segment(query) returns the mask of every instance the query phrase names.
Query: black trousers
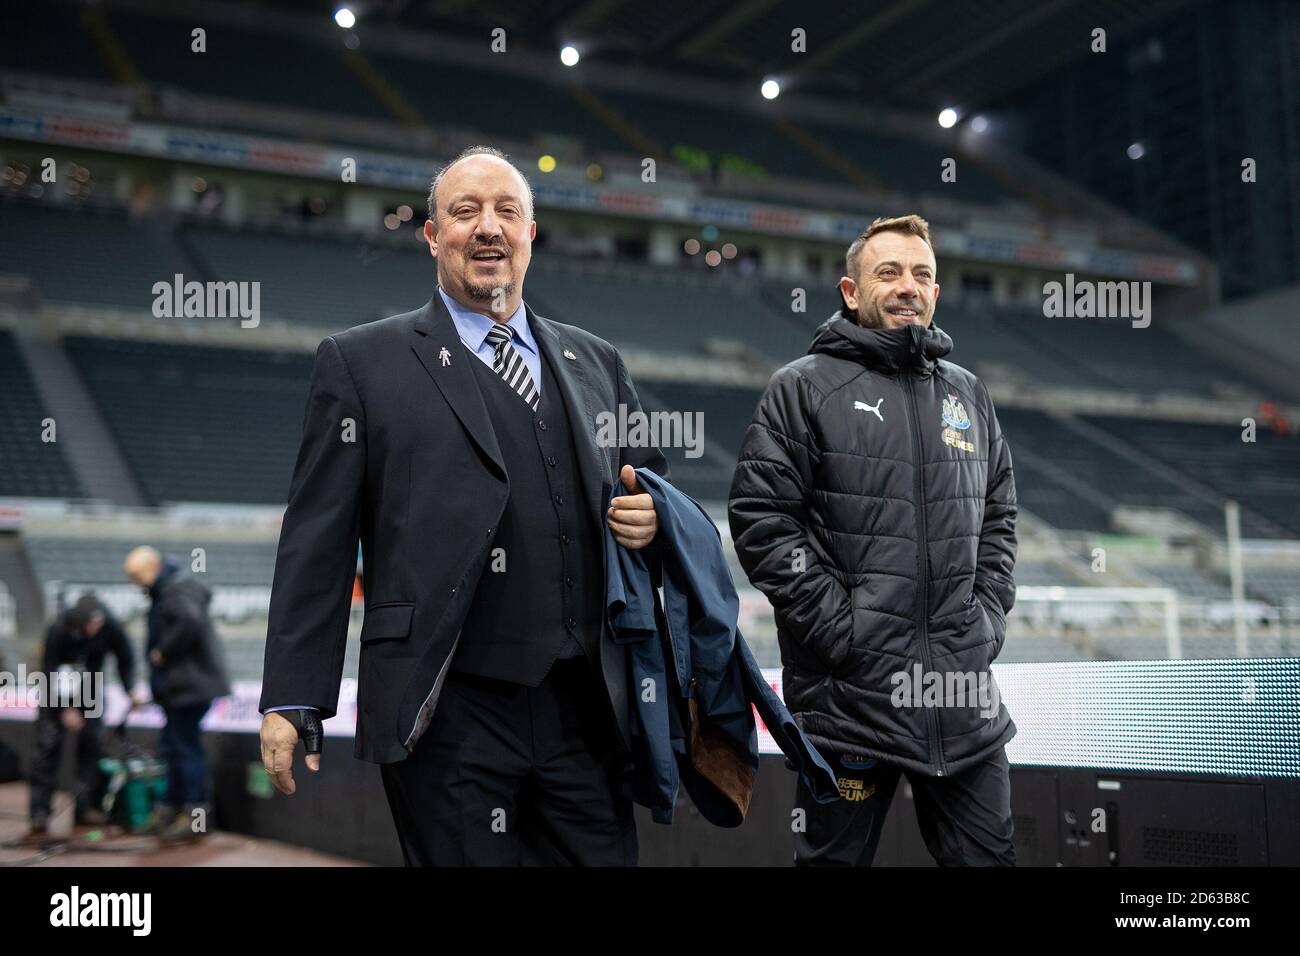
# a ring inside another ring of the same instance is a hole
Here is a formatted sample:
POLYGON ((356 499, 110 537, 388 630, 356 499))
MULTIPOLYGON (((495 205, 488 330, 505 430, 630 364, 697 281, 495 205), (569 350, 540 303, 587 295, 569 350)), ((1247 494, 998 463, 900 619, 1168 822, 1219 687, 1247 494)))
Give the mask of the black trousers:
POLYGON ((431 723, 407 760, 381 765, 381 774, 407 866, 636 865, 637 838, 631 800, 618 795, 612 785, 616 734, 611 711, 591 664, 584 658, 557 660, 538 688, 473 675, 449 673, 431 723))
POLYGON ((929 777, 872 759, 846 759, 842 754, 826 755, 836 771, 842 799, 830 804, 817 804, 800 780, 795 806, 805 811, 803 832, 795 828, 795 861, 797 865, 871 866, 886 816, 901 776, 906 775, 912 788, 918 824, 929 852, 940 866, 1014 866, 1013 826, 1010 803, 1009 764, 1003 747, 994 754, 950 777, 929 777))
MULTIPOLYGON (((37 714, 32 768, 30 778, 30 816, 33 821, 49 818, 66 730, 60 720, 61 708, 41 707, 37 714)), ((78 820, 89 809, 96 809, 104 779, 99 768, 101 718, 86 717, 82 730, 76 734, 76 758, 78 789, 75 800, 75 815, 78 820)))

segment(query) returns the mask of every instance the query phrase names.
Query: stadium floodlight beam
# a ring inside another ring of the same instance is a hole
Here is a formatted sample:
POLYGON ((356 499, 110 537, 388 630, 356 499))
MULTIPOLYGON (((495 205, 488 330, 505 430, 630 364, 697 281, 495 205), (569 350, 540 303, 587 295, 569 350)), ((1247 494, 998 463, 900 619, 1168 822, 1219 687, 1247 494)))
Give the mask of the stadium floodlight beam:
POLYGON ((774 78, 769 77, 763 81, 760 89, 763 97, 767 99, 772 100, 778 97, 781 90, 780 83, 774 78))
POLYGON ((1135 142, 1126 148, 1126 155, 1132 160, 1137 160, 1141 158, 1145 155, 1145 146, 1140 142, 1135 142))
POLYGON ((344 29, 350 29, 356 24, 356 18, 354 13, 347 7, 341 7, 334 12, 334 19, 337 25, 344 29))
POLYGON ((982 115, 977 115, 971 119, 969 126, 974 133, 983 133, 987 131, 989 124, 988 119, 982 115))
POLYGON ((956 123, 959 117, 957 111, 953 108, 950 107, 942 109, 938 115, 938 122, 941 127, 947 129, 953 127, 956 123))
POLYGON ((574 66, 580 61, 580 54, 576 47, 569 45, 565 45, 560 52, 560 58, 563 65, 570 67, 574 66))

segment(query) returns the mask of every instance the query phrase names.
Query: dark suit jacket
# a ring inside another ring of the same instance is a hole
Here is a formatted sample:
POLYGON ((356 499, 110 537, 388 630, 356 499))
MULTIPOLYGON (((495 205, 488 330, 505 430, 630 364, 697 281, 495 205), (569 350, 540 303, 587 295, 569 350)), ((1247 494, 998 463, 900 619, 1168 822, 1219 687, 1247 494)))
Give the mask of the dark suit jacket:
MULTIPOLYGON (((314 706, 327 718, 335 713, 343 664, 358 537, 362 547, 366 609, 361 640, 355 756, 381 764, 407 758, 431 719, 477 583, 488 564, 495 531, 509 496, 509 480, 491 421, 464 348, 442 298, 436 294, 422 309, 349 329, 322 341, 317 351, 301 440, 279 542, 270 608, 261 709, 286 705, 314 706)), ((655 447, 598 447, 596 415, 641 407, 621 357, 609 343, 581 329, 549 320, 526 308, 537 345, 558 372, 552 380, 573 424, 583 501, 602 528, 608 499, 624 463, 667 474, 667 462, 655 447)), ((628 743, 625 663, 622 655, 601 654, 601 666, 624 743, 628 743)))

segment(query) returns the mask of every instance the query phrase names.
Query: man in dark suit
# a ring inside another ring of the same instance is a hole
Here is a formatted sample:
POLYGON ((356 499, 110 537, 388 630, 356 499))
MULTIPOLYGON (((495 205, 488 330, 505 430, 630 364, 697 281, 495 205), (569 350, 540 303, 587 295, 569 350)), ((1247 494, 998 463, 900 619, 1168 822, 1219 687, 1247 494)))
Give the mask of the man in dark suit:
POLYGON ((425 236, 437 263, 438 289, 425 307, 328 337, 318 347, 300 448, 281 533, 272 593, 261 705, 263 763, 282 793, 293 793, 292 752, 302 730, 310 770, 319 767, 319 720, 334 715, 343 665, 357 538, 362 544, 366 603, 359 670, 356 757, 378 763, 407 865, 559 863, 630 865, 637 861, 631 802, 617 784, 629 752, 624 655, 600 652, 605 632, 602 520, 624 548, 650 545, 658 528, 653 502, 636 484, 635 466, 666 474, 666 462, 655 447, 611 447, 596 438, 600 414, 641 408, 622 359, 610 344, 580 329, 542 318, 521 300, 535 232, 531 191, 524 177, 498 151, 477 146, 451 161, 432 182, 425 236), (627 492, 609 501, 620 480, 627 492))

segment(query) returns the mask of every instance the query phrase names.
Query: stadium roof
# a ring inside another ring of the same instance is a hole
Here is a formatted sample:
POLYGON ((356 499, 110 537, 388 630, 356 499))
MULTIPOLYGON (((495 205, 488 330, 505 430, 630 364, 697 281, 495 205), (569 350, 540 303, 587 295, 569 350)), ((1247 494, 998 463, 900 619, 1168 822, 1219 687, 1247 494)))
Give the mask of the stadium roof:
MULTIPOLYGON (((849 96, 884 107, 929 110, 950 104, 976 109, 1032 84, 1036 79, 1089 54, 1092 29, 1106 29, 1108 44, 1194 3, 1189 0, 903 0, 871 4, 856 12, 852 4, 793 2, 778 0, 571 0, 542 4, 503 0, 386 0, 357 7, 361 22, 400 23, 446 36, 481 37, 495 27, 504 27, 511 41, 545 53, 573 43, 585 58, 687 73, 718 80, 757 80, 775 75, 786 89, 827 96, 849 96), (807 52, 791 52, 791 29, 806 29, 807 52)), ((271 5, 302 12, 328 13, 337 4, 318 0, 275 0, 271 5)))

